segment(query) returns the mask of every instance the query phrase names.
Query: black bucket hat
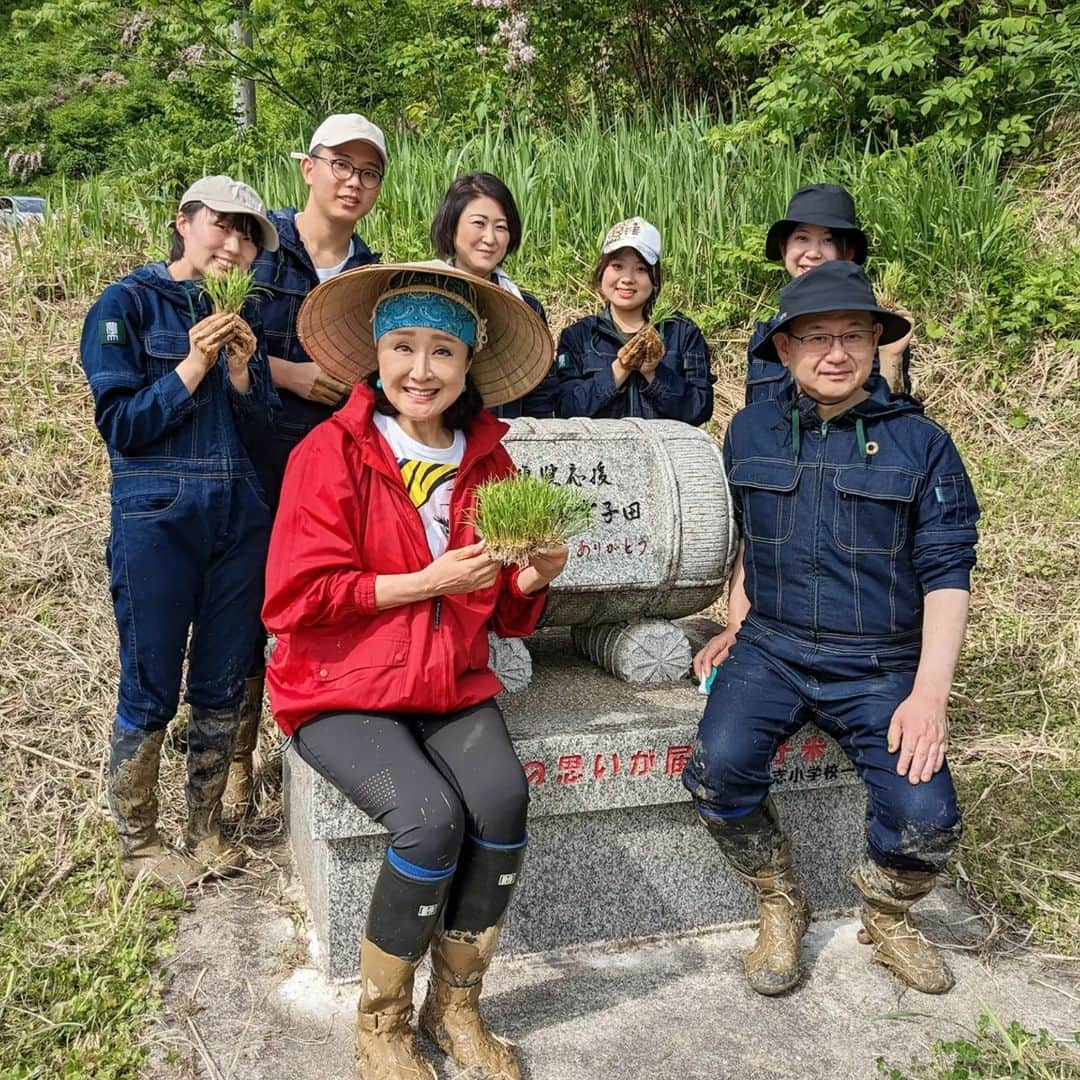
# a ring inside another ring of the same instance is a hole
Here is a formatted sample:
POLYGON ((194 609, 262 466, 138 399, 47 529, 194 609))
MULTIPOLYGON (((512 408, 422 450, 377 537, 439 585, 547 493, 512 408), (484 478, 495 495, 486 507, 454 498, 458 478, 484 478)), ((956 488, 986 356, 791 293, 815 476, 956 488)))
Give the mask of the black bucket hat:
POLYGON ((763 360, 780 362, 773 337, 788 328, 793 320, 802 316, 843 311, 867 311, 884 327, 878 345, 889 344, 905 336, 912 327, 908 320, 878 306, 871 284, 860 266, 850 261, 828 261, 793 280, 780 291, 780 312, 766 337, 754 350, 754 355, 763 360))
POLYGON ((768 260, 782 261, 781 244, 799 224, 810 224, 835 230, 845 230, 855 248, 853 261, 861 265, 867 258, 867 239, 857 221, 854 200, 847 190, 840 186, 829 184, 816 184, 801 188, 791 198, 784 218, 773 223, 767 235, 765 250, 768 260))

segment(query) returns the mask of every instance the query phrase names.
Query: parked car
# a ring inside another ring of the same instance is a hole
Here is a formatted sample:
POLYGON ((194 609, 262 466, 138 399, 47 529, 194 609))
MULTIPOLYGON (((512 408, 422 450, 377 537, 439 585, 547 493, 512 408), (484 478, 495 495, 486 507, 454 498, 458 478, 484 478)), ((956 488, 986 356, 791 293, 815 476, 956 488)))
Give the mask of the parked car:
POLYGON ((23 221, 42 221, 45 215, 46 207, 46 200, 40 197, 13 195, 0 195, 0 227, 9 228, 23 221))

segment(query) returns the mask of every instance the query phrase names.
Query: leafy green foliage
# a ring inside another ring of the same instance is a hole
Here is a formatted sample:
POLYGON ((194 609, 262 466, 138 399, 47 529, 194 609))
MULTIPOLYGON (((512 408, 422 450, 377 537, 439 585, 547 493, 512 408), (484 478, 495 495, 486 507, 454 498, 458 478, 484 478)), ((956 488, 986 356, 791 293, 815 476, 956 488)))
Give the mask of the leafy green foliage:
POLYGON ((1080 72, 1075 59, 1080 33, 1080 6, 1074 3, 1053 4, 1043 0, 1014 0, 1006 5, 944 0, 930 7, 893 0, 828 0, 803 6, 757 3, 754 19, 723 37, 718 46, 736 61, 768 60, 749 89, 753 115, 744 122, 747 130, 767 132, 779 139, 842 131, 870 135, 884 142, 936 137, 958 146, 984 140, 1004 151, 1028 148, 1041 123, 1053 109, 1075 100, 1080 89, 1080 72))
POLYGON ((595 515, 593 505, 574 490, 531 475, 519 474, 503 480, 488 482, 478 487, 472 521, 492 556, 503 563, 525 565, 533 554, 545 548, 561 544, 590 527, 595 515))
POLYGON ((892 1080, 1003 1080, 1010 1077, 1019 1080, 1070 1080, 1080 1075, 1080 1056, 1076 1049, 1080 1034, 1076 1036, 1072 1047, 1054 1040, 1044 1028, 1033 1034, 1014 1020, 1005 1025, 988 1009, 980 1015, 975 1030, 958 1039, 934 1043, 928 1062, 913 1061, 905 1068, 889 1065, 882 1057, 877 1060, 878 1073, 892 1080))

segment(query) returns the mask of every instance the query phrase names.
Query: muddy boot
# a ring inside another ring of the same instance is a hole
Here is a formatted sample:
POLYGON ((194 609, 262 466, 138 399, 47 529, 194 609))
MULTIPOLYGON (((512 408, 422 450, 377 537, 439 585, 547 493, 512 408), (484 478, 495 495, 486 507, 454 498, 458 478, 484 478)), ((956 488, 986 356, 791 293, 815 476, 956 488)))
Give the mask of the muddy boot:
POLYGON ((780 994, 796 986, 802 977, 800 962, 801 940, 809 924, 810 916, 809 906, 794 877, 790 841, 783 836, 773 801, 768 797, 759 807, 740 817, 718 818, 699 810, 699 817, 738 874, 755 888, 758 898, 760 922, 757 940, 744 959, 744 966, 749 985, 758 993, 770 996, 780 994))
POLYGON ((242 852, 224 842, 221 833, 221 802, 227 779, 239 718, 238 709, 203 709, 192 705, 188 724, 189 744, 187 759, 188 780, 187 784, 188 824, 186 840, 189 853, 213 875, 225 875, 240 868, 244 861, 242 852))
POLYGON ((222 815, 227 821, 244 818, 250 806, 253 789, 253 755, 257 745, 263 698, 263 675, 258 675, 245 679, 244 696, 241 704, 239 725, 226 785, 222 800, 222 815))
POLYGON ((851 873, 850 879, 864 899, 861 915, 865 936, 873 946, 873 959, 889 968, 907 985, 927 994, 945 993, 952 988, 955 981, 939 950, 926 939, 910 917, 910 908, 931 891, 936 873, 885 868, 866 857, 851 873))
POLYGON ((419 1020, 421 1030, 462 1069, 478 1080, 520 1080, 520 1069, 510 1044, 489 1032, 478 1007, 483 977, 490 963, 525 852, 525 844, 512 848, 486 846, 470 838, 463 851, 445 914, 445 928, 434 936, 431 947, 432 972, 419 1020))
POLYGON ((434 1069, 420 1055, 411 1025, 414 974, 419 961, 394 956, 383 951, 365 937, 361 945, 361 968, 362 990, 357 1010, 355 1059, 358 1075, 365 1080, 413 1080, 435 1078, 434 1069))
POLYGON ((432 1068, 419 1053, 411 1026, 414 972, 431 939, 452 880, 452 869, 437 879, 413 877, 409 872, 409 864, 390 849, 379 874, 369 906, 365 934, 361 946, 361 971, 362 991, 358 1006, 356 1029, 356 1067, 362 1080, 414 1080, 436 1076, 432 1068))
POLYGON ((114 724, 110 746, 110 764, 107 791, 108 801, 121 844, 122 871, 126 877, 133 880, 143 873, 165 887, 183 890, 196 883, 205 872, 198 863, 166 845, 161 839, 157 829, 158 802, 156 793, 161 751, 166 731, 148 733, 114 724))

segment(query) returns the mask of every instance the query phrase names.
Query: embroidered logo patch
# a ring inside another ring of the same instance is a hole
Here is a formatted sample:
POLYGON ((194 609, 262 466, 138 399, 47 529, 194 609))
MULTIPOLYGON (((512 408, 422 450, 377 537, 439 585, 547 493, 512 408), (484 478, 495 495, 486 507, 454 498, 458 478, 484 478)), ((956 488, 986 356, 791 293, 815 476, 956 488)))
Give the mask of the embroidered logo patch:
POLYGON ((429 917, 436 914, 438 910, 438 905, 421 905, 418 910, 418 917, 429 917))
POLYGON ((556 364, 557 369, 561 370, 568 366, 570 362, 570 357, 566 354, 559 354, 556 364))
POLYGON ((501 874, 498 880, 498 886, 508 886, 513 884, 516 879, 517 873, 501 874))
POLYGON ((110 344, 124 344, 126 339, 126 328, 123 322, 116 320, 104 320, 99 323, 99 343, 103 345, 110 344))

